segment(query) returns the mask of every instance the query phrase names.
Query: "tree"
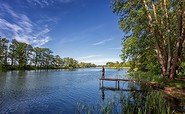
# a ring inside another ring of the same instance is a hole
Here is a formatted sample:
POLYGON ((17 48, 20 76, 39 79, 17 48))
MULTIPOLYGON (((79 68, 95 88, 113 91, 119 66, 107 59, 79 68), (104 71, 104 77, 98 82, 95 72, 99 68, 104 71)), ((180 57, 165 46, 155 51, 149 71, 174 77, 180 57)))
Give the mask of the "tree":
POLYGON ((42 55, 41 53, 42 57, 42 65, 48 69, 49 69, 50 64, 51 66, 51 62, 53 58, 52 52, 53 53, 49 48, 42 48, 42 55))
MULTIPOLYGON (((62 59, 59 55, 56 55, 56 56, 52 54, 53 52, 49 48, 45 48, 37 47, 33 48, 32 45, 28 44, 24 42, 20 42, 15 39, 12 39, 8 49, 8 44, 9 40, 5 39, 7 38, 0 37, 0 70, 13 69, 23 70, 30 69, 41 69, 60 68, 66 68, 68 69, 79 68, 79 66, 78 61, 72 58, 67 57, 62 59)), ((84 67, 94 67, 97 65, 89 63, 83 63, 85 64, 84 67)))
POLYGON ((33 58, 33 60, 32 60, 35 66, 36 67, 40 67, 41 57, 41 51, 42 49, 38 47, 36 47, 32 50, 34 51, 33 58))
POLYGON ((16 54, 16 59, 18 60, 19 68, 21 69, 25 69, 26 68, 28 63, 31 59, 31 55, 33 50, 32 46, 23 42, 19 42, 17 43, 16 54))
POLYGON ((113 12, 119 14, 120 18, 120 27, 127 35, 123 40, 123 48, 122 53, 123 51, 122 58, 124 60, 128 59, 132 60, 136 67, 141 60, 140 68, 142 65, 142 70, 147 68, 147 65, 155 61, 152 61, 157 59, 161 69, 161 75, 164 77, 174 78, 176 75, 176 71, 177 71, 182 59, 181 53, 184 47, 185 24, 183 24, 185 21, 185 2, 178 0, 179 1, 169 0, 170 1, 162 0, 156 1, 152 0, 148 1, 149 0, 115 0, 113 3, 113 12), (155 54, 152 52, 156 52, 155 54), (153 60, 150 58, 154 58, 153 60))
POLYGON ((114 65, 114 63, 112 62, 107 62, 106 65, 106 67, 113 67, 114 65))
POLYGON ((3 66, 4 68, 8 63, 7 64, 8 56, 8 42, 10 41, 5 38, 2 38, 0 35, 0 65, 1 69, 0 67, 1 70, 3 66))
POLYGON ((96 65, 91 63, 80 62, 79 65, 80 68, 85 68, 96 67, 96 65))
POLYGON ((33 59, 33 54, 34 50, 32 46, 29 44, 27 44, 26 47, 25 51, 26 51, 27 65, 32 65, 32 61, 33 63, 32 59, 33 61, 32 57, 33 59))
POLYGON ((11 65, 12 67, 15 66, 16 62, 16 51, 18 43, 19 42, 15 39, 13 39, 9 47, 9 57, 11 61, 11 65))
POLYGON ((56 68, 62 68, 62 67, 64 64, 62 57, 61 59, 59 55, 55 55, 57 56, 54 56, 54 66, 56 66, 56 68))

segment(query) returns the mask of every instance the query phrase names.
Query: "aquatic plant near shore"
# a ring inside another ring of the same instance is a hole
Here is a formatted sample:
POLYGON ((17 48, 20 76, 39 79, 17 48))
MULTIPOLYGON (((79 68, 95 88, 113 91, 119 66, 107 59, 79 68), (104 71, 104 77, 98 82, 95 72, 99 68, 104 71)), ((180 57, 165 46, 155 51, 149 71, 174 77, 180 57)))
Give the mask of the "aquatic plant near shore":
POLYGON ((170 114, 170 107, 166 100, 165 99, 162 92, 158 91, 153 91, 148 95, 146 97, 145 106, 143 107, 145 107, 143 111, 141 112, 144 114, 154 114, 152 113, 159 114, 170 114))
POLYGON ((151 82, 160 82, 164 79, 160 77, 162 76, 156 75, 152 74, 154 73, 148 72, 142 72, 136 71, 138 72, 130 72, 129 74, 131 77, 132 78, 136 80, 139 80, 151 82))
POLYGON ((107 99, 106 98, 106 102, 105 106, 104 104, 95 106, 91 106, 87 104, 81 103, 79 104, 78 102, 75 114, 92 114, 96 113, 101 114, 155 114, 170 114, 171 112, 169 104, 168 104, 163 95, 160 91, 152 91, 147 94, 147 96, 142 99, 136 99, 134 100, 131 96, 126 98, 123 94, 120 94, 120 98, 114 97, 113 100, 107 99))

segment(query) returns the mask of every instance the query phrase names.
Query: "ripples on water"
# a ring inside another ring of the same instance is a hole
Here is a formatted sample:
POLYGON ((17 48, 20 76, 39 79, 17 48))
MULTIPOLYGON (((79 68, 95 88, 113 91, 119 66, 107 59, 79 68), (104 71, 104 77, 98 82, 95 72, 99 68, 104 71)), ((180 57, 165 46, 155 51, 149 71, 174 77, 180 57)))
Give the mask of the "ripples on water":
MULTIPOLYGON (((57 113, 70 114, 74 113, 76 106, 77 102, 83 101, 89 104, 95 104, 99 102, 103 102, 102 99, 102 93, 99 87, 99 79, 101 76, 101 68, 87 68, 85 69, 78 69, 73 71, 63 70, 51 70, 47 71, 43 70, 39 71, 16 71, 4 72, 0 74, 0 113, 18 113, 16 114, 25 113, 42 113, 46 114, 57 113)), ((123 78, 127 78, 126 73, 127 69, 120 70, 120 71, 113 69, 106 69, 105 77, 123 78)), ((114 87, 115 83, 113 82, 106 82, 105 86, 110 86, 114 87)), ((105 97, 110 97, 112 94, 112 92, 105 92, 105 97)), ((127 88, 128 84, 123 82, 121 88, 127 88)))

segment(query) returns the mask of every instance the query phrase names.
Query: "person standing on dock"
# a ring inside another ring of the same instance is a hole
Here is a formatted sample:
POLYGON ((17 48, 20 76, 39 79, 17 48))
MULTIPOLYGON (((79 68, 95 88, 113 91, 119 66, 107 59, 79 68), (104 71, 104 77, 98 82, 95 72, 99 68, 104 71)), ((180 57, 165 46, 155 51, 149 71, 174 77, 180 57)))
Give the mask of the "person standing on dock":
POLYGON ((102 68, 102 78, 106 78, 104 77, 105 71, 105 69, 103 65, 102 68))

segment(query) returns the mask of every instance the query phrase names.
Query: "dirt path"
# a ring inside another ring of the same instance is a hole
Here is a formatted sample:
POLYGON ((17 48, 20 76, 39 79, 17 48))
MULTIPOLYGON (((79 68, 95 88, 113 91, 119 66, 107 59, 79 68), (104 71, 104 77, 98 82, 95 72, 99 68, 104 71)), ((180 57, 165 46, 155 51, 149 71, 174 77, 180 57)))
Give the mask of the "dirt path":
MULTIPOLYGON (((165 88, 164 86, 163 92, 165 93, 165 97, 167 98, 170 103, 172 108, 182 113, 185 113, 185 88, 181 88, 170 86, 166 86, 165 88)), ((178 83, 183 84, 185 84, 185 77, 181 77, 183 78, 177 78, 175 79, 178 83)))

